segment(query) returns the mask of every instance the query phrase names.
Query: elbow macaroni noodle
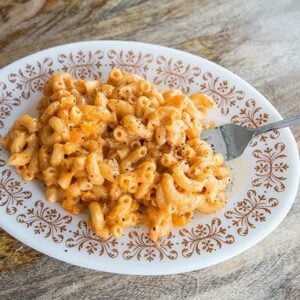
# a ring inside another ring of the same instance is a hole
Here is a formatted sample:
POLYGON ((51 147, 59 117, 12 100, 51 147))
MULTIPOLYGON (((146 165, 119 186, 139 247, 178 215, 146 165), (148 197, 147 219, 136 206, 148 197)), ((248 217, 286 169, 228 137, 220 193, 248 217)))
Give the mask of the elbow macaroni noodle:
POLYGON ((208 110, 215 105, 213 100, 204 94, 199 93, 188 96, 177 90, 160 91, 148 81, 136 75, 113 69, 106 83, 81 80, 75 81, 68 73, 58 73, 53 75, 45 86, 44 95, 38 106, 39 118, 23 115, 15 123, 7 135, 1 138, 2 144, 12 153, 8 161, 25 180, 39 179, 44 181, 46 186, 46 198, 51 202, 61 202, 64 209, 77 215, 88 209, 91 228, 99 236, 104 239, 111 235, 120 236, 124 227, 142 223, 148 225, 150 238, 158 244, 160 238, 168 234, 174 226, 183 226, 191 220, 195 211, 211 213, 223 207, 226 201, 225 190, 230 181, 228 169, 221 154, 215 154, 210 145, 199 137, 203 128, 202 120, 208 110))

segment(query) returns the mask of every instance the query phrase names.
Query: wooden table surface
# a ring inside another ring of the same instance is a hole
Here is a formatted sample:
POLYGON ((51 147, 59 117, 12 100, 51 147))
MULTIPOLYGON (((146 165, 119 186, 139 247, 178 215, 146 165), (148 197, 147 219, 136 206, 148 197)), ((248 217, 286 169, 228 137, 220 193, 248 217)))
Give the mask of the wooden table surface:
MULTIPOLYGON (((178 48, 207 58, 231 70, 246 80, 264 94, 285 117, 300 112, 300 0, 254 0, 250 1, 230 0, 225 1, 205 0, 160 0, 150 1, 136 0, 88 1, 30 0, 1 0, 0 5, 0 68, 19 58, 45 48, 74 41, 100 39, 113 39, 143 41, 178 48)), ((300 299, 300 206, 298 193, 298 198, 286 218, 278 228, 262 242, 240 255, 228 261, 206 269, 178 275, 149 277, 117 275, 87 270, 57 261, 35 251, 15 240, 0 229, 0 299, 269 299, 300 299)), ((300 136, 299 126, 294 132, 299 146, 300 136)))

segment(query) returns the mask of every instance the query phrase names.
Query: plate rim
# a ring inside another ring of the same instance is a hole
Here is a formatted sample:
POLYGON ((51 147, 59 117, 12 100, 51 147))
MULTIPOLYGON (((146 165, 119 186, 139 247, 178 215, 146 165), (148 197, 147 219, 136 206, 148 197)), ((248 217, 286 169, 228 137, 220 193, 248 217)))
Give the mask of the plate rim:
MULTIPOLYGON (((11 226, 0 220, 0 227, 4 229, 7 233, 23 243, 34 249, 58 260, 66 262, 70 264, 94 270, 120 274, 135 275, 163 275, 181 273, 202 269, 228 260, 236 256, 249 249, 264 239, 278 227, 287 215, 296 199, 300 175, 299 154, 295 138, 291 130, 288 128, 286 130, 290 144, 290 148, 298 162, 297 166, 294 171, 296 175, 292 183, 289 193, 289 202, 282 207, 278 218, 270 224, 259 229, 259 233, 253 236, 249 236, 239 242, 234 251, 226 251, 222 254, 202 262, 200 267, 194 260, 186 260, 180 267, 179 272, 177 266, 171 262, 167 263, 165 268, 157 268, 155 272, 149 271, 144 265, 136 266, 131 269, 124 264, 120 264, 116 267, 112 265, 105 269, 105 264, 100 266, 93 266, 92 257, 87 265, 86 258, 80 261, 72 260, 72 256, 68 253, 56 251, 52 251, 48 244, 32 245, 30 235, 28 239, 19 232, 18 227, 11 226)), ((246 81, 228 69, 205 58, 188 52, 168 47, 155 44, 133 41, 111 40, 90 40, 88 41, 80 41, 72 43, 62 44, 54 47, 46 48, 28 55, 20 58, 14 61, 0 69, 0 77, 10 69, 16 66, 26 59, 30 60, 36 56, 45 54, 49 51, 61 49, 66 46, 76 46, 84 44, 110 44, 111 46, 123 44, 125 46, 139 45, 141 47, 150 47, 158 50, 162 48, 164 51, 176 53, 180 56, 191 56, 195 59, 200 59, 226 73, 229 73, 232 78, 242 84, 246 90, 250 90, 253 94, 267 105, 268 109, 277 119, 282 119, 281 115, 277 110, 259 91, 246 81)))

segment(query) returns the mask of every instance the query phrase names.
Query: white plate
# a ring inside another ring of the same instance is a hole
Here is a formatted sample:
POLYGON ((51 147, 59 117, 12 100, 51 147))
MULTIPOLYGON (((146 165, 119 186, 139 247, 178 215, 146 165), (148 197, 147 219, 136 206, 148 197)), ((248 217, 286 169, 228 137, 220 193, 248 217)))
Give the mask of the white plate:
MULTIPOLYGON (((63 211, 59 204, 48 203, 44 198, 42 185, 36 182, 26 183, 6 164, 7 153, 0 149, 0 226, 14 237, 33 248, 48 255, 72 264, 97 270, 128 274, 166 274, 184 272, 202 268, 224 261, 249 248, 265 237, 283 220, 290 208, 296 195, 299 175, 298 152, 294 138, 289 128, 264 135, 255 140, 240 159, 232 163, 233 173, 233 184, 228 203, 225 208, 212 215, 197 215, 190 225, 180 229, 174 229, 170 235, 162 240, 160 247, 156 247, 148 238, 145 228, 133 227, 126 231, 121 238, 111 238, 103 242, 93 234, 86 224, 86 215, 72 216, 63 211)), ((257 126, 281 119, 280 115, 270 103, 250 85, 229 71, 202 58, 173 49, 143 43, 112 41, 92 41, 64 45, 42 51, 19 60, 0 70, 0 135, 5 134, 16 118, 25 112, 35 114, 35 107, 42 94, 42 88, 50 73, 65 70, 77 78, 100 78, 105 80, 109 70, 115 67, 139 74, 154 82, 161 88, 180 89, 187 93, 202 91, 212 96, 218 104, 218 109, 210 114, 210 118, 216 120, 218 124, 232 122, 246 126, 257 126)))

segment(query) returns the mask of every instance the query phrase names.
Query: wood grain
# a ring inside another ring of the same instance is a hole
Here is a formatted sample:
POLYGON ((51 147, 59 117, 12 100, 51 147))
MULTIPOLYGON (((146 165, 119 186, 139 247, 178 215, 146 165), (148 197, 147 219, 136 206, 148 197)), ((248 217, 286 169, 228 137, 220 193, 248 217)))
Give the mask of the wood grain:
POLYGON ((27 246, 16 240, 10 236, 2 230, 0 230, 0 272, 7 271, 26 264, 31 263, 39 259, 43 255, 38 252, 33 250, 27 246))
MULTIPOLYGON (((257 0, 247 1, 232 0, 226 1, 198 0, 156 0, 152 1, 134 0, 93 1, 31 0, 5 0, 0 2, 0 67, 36 51, 61 44, 80 40, 113 39, 142 41, 169 46, 187 51, 209 59, 231 70, 246 80, 264 94, 284 116, 300 113, 299 91, 300 87, 300 2, 296 0, 283 0, 269 1, 257 0)), ((300 239, 299 222, 300 206, 298 193, 298 198, 284 221, 270 236, 248 251, 226 262, 206 269, 178 275, 149 277, 117 275, 86 270, 60 262, 32 250, 18 242, 0 230, 0 299, 260 299, 300 299, 300 239)), ((300 127, 293 130, 296 138, 300 145, 300 127)))

